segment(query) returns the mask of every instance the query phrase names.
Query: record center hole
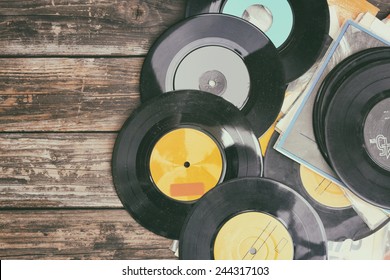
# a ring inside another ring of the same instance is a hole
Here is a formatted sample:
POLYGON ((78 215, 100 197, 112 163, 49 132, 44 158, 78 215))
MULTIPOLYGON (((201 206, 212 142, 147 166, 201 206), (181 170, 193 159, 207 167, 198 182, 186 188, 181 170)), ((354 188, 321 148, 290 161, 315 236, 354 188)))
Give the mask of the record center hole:
POLYGON ((185 168, 188 168, 192 165, 188 162, 185 162, 184 165, 185 168))
POLYGON ((210 87, 214 88, 217 84, 217 82, 213 80, 209 80, 208 84, 209 84, 210 87))
POLYGON ((250 254, 254 256, 255 255, 257 254, 257 250, 256 249, 252 247, 249 251, 250 254))
POLYGON ((273 23, 273 15, 271 11, 266 7, 260 4, 255 4, 250 6, 243 12, 242 18, 248 21, 253 24, 259 28, 264 32, 267 32, 271 27, 273 23))

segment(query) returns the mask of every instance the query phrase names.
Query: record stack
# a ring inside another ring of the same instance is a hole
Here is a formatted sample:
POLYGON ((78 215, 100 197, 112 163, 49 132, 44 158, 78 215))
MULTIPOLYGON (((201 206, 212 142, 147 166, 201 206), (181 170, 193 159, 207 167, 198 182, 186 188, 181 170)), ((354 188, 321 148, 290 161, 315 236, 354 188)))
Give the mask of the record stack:
POLYGON ((390 210, 390 145, 388 141, 390 134, 390 47, 382 47, 361 51, 347 58, 340 63, 328 74, 316 96, 316 101, 313 112, 314 130, 321 153, 328 163, 347 187, 359 196, 372 204, 390 210), (344 111, 340 108, 349 108, 344 111))
MULTIPOLYGON (((294 165, 286 163, 285 176, 280 176, 278 159, 269 160, 267 180, 264 176, 264 163, 258 138, 268 130, 279 115, 288 83, 303 75, 318 59, 328 37, 329 17, 327 1, 293 0, 285 1, 263 0, 252 1, 190 0, 187 5, 187 18, 166 30, 152 46, 144 62, 140 80, 141 105, 125 123, 115 143, 112 165, 113 179, 119 198, 134 219, 147 229, 161 236, 180 240, 180 259, 326 259, 328 234, 333 239, 339 238, 341 219, 352 217, 358 222, 362 237, 370 231, 357 214, 349 209, 342 214, 322 211, 301 190, 300 183, 293 177, 297 171, 294 165)), ((388 98, 372 111, 368 123, 377 123, 380 110, 389 105, 388 98)), ((367 125, 367 133, 373 135, 384 127, 367 125)), ((269 151, 265 159, 280 156, 269 151)), ((327 104, 320 116, 333 107, 327 104)), ((332 145, 327 146, 333 155, 332 145)), ((354 234, 344 233, 347 237, 354 234)), ((344 225, 346 231, 351 229, 344 225)))

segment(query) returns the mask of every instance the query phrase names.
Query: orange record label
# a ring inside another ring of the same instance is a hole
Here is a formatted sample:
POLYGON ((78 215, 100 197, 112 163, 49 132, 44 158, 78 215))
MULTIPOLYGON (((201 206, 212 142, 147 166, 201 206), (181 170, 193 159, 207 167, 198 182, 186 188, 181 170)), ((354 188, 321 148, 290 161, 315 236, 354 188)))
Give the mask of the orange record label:
POLYGON ((170 195, 173 197, 195 196, 203 196, 205 193, 205 187, 203 183, 191 183, 187 184, 172 184, 170 190, 170 195))
POLYGON ((268 214, 257 212, 246 212, 238 215, 228 220, 221 228, 217 234, 214 244, 214 258, 217 260, 292 260, 294 257, 294 244, 291 236, 286 227, 276 218, 268 214))
POLYGON ((220 182, 224 169, 222 154, 216 142, 208 135, 198 130, 190 128, 181 128, 172 131, 163 136, 156 144, 152 151, 150 161, 150 168, 151 176, 157 188, 167 196, 173 199, 181 201, 193 201, 198 199, 220 182))

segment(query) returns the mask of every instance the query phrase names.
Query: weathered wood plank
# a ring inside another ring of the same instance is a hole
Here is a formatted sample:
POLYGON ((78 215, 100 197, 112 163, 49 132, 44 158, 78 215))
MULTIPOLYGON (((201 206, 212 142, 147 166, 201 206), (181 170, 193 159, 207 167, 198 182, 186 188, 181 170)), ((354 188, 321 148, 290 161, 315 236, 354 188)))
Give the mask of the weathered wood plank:
POLYGON ((139 58, 115 58, 105 59, 85 58, 81 59, 55 58, 46 59, 42 58, 17 58, 12 59, 0 59, 0 131, 5 132, 30 131, 115 131, 119 130, 123 123, 130 114, 139 104, 139 75, 143 60, 139 58))
POLYGON ((0 134, 0 208, 52 208, 71 207, 94 208, 103 207, 122 208, 113 185, 111 171, 111 158, 116 134, 90 134, 84 133, 82 134, 0 134))
POLYGON ((124 210, 64 211, 0 211, 0 259, 175 259, 174 253, 169 250, 172 241, 155 235, 140 226, 124 210))
POLYGON ((0 55, 38 55, 42 56, 51 55, 144 55, 148 50, 155 39, 166 29, 174 23, 184 17, 185 0, 132 0, 122 1, 100 0, 65 0, 7 1, 2 0, 0 4, 0 55))

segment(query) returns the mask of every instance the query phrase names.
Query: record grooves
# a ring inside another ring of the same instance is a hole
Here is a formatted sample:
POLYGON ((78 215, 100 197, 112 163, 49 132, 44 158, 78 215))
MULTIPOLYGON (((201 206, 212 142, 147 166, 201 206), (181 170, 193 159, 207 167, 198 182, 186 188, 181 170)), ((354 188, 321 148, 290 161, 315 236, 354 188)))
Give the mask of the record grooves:
POLYGON ((327 0, 286 0, 282 1, 268 0, 188 0, 186 15, 189 16, 206 13, 223 13, 245 18, 260 29, 264 30, 266 34, 277 47, 282 59, 283 66, 286 72, 286 81, 290 82, 298 78, 306 72, 316 61, 321 53, 324 46, 329 37, 329 31, 330 19, 327 0), (269 13, 272 21, 271 28, 263 22, 269 13), (286 34, 280 38, 281 34, 286 34))
POLYGON ((246 178, 233 180, 222 184, 209 192, 199 200, 186 219, 180 239, 179 254, 180 259, 208 260, 213 259, 238 259, 242 260, 261 259, 327 259, 326 235, 321 221, 314 209, 298 194, 294 191, 280 183, 268 179, 256 178, 246 178))
POLYGON ((193 17, 183 20, 167 30, 152 46, 145 60, 141 73, 140 90, 142 103, 168 91, 193 89, 206 91, 222 97, 232 103, 243 112, 249 121, 256 136, 260 137, 272 124, 278 115, 284 99, 285 83, 283 67, 276 49, 266 36, 258 29, 244 20, 232 16, 220 14, 207 14, 193 17))
POLYGON ((363 199, 381 208, 390 209, 390 147, 389 142, 390 134, 390 49, 386 47, 373 49, 359 53, 341 63, 334 71, 329 74, 331 78, 325 80, 318 95, 314 113, 314 128, 317 141, 320 143, 319 147, 338 176, 349 189, 363 199))
POLYGON ((322 132, 324 125, 325 116, 330 103, 337 89, 340 85, 349 75, 372 62, 379 61, 386 59, 390 59, 390 54, 387 47, 379 47, 377 48, 372 48, 361 51, 348 57, 338 64, 336 66, 326 77, 319 88, 314 105, 313 112, 313 119, 314 131, 317 143, 325 160, 331 165, 328 156, 326 148, 324 136, 322 132))
POLYGON ((122 203, 136 221, 154 233, 173 239, 178 239, 186 215, 198 198, 221 182, 231 179, 249 176, 262 176, 262 158, 259 144, 246 119, 238 109, 220 97, 208 93, 197 91, 177 91, 161 95, 144 104, 126 121, 116 141, 112 161, 112 169, 115 188, 122 203))

